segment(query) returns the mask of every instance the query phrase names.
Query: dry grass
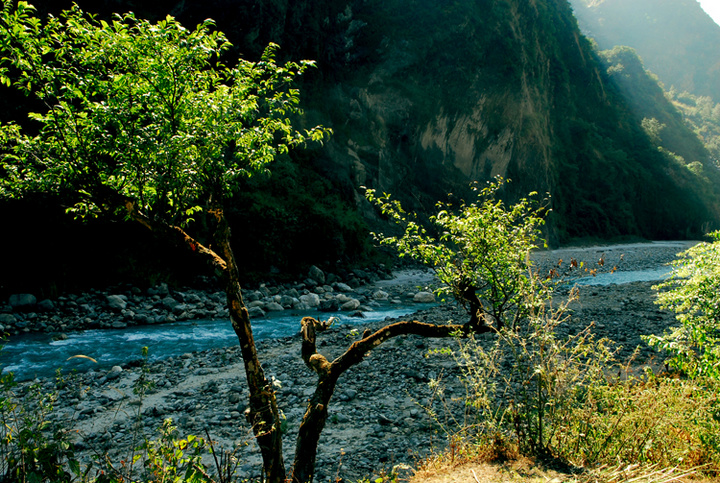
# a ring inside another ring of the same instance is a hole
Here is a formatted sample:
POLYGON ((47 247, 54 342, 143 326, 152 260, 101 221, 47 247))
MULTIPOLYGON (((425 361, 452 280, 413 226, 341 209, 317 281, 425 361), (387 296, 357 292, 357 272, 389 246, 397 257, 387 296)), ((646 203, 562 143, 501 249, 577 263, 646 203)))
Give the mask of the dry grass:
POLYGON ((527 458, 519 458, 511 461, 499 463, 476 461, 466 461, 456 465, 446 461, 441 464, 426 464, 409 479, 409 483, 569 483, 668 483, 672 482, 693 483, 720 483, 720 479, 709 479, 697 478, 695 470, 682 471, 675 468, 662 468, 633 465, 617 467, 604 467, 573 473, 552 469, 527 458))

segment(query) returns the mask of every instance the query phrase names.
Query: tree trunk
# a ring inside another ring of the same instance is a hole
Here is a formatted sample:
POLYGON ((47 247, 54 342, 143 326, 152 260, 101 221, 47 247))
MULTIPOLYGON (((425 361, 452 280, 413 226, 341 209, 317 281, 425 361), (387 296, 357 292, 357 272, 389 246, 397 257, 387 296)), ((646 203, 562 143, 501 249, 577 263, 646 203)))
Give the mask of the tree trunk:
POLYGON ((213 250, 201 244, 179 227, 166 224, 150 218, 137 210, 134 203, 127 201, 124 206, 133 219, 153 231, 161 233, 187 247, 194 253, 206 258, 224 276, 226 297, 232 325, 239 341, 246 374, 249 393, 249 410, 246 416, 251 425, 263 459, 264 481, 268 483, 286 483, 286 474, 282 450, 282 442, 277 403, 272 384, 267 380, 259 360, 254 340, 248 311, 243 302, 238 268, 230 244, 230 228, 220 207, 210 211, 219 223, 214 238, 217 249, 213 250))
POLYGON ((478 324, 473 320, 463 325, 456 324, 440 325, 430 324, 417 321, 403 321, 388 325, 354 343, 340 356, 331 363, 316 350, 316 332, 326 329, 328 324, 306 316, 302 321, 302 356, 307 366, 319 375, 317 388, 308 405, 299 429, 292 475, 292 483, 311 483, 314 476, 316 456, 319 439, 326 422, 329 403, 339 378, 345 371, 362 361, 367 353, 387 340, 396 336, 413 334, 428 337, 449 337, 454 335, 495 331, 492 327, 478 324))
POLYGON ((251 425, 263 459, 264 481, 268 483, 283 483, 287 480, 283 457, 279 413, 273 385, 266 378, 258 357, 253 335, 248 311, 243 302, 238 270, 230 244, 230 229, 223 216, 219 214, 220 227, 216 236, 216 242, 221 246, 220 250, 227 265, 224 275, 226 284, 225 289, 232 326, 239 340, 250 395, 247 419, 251 425))

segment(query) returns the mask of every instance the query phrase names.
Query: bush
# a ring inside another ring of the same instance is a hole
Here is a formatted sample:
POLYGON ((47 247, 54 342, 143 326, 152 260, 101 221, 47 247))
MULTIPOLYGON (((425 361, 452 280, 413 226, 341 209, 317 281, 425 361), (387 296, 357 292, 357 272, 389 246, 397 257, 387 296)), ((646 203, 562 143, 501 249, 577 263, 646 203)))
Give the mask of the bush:
POLYGON ((386 194, 377 198, 374 190, 367 190, 368 199, 380 207, 383 213, 405 230, 400 237, 377 237, 381 243, 395 247, 401 257, 408 257, 432 268, 442 285, 436 292, 442 296, 451 296, 466 309, 475 325, 496 330, 506 327, 515 327, 541 306, 551 295, 553 284, 533 273, 530 251, 540 243, 539 236, 545 210, 536 202, 526 198, 509 207, 496 197, 504 181, 499 178, 481 189, 474 185, 473 189, 477 194, 477 201, 469 204, 463 203, 458 210, 447 204, 438 203, 438 213, 430 218, 432 228, 426 229, 412 216, 405 213, 400 204, 386 194))
POLYGON ((667 362, 669 366, 691 377, 707 376, 716 379, 720 379, 720 230, 710 235, 714 241, 710 243, 701 243, 679 254, 679 258, 672 263, 673 269, 671 277, 665 282, 653 288, 659 291, 657 304, 676 313, 676 319, 680 322, 679 326, 671 328, 662 335, 654 335, 644 338, 650 346, 669 355, 667 362))

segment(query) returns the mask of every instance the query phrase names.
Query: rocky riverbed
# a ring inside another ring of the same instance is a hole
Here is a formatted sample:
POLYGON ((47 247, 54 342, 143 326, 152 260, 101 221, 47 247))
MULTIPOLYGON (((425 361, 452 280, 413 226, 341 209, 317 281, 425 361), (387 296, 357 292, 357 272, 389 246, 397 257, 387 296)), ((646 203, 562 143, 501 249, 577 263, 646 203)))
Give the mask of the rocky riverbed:
MULTIPOLYGON (((181 434, 209 435, 222 448, 236 451, 239 476, 248 478, 257 477, 260 459, 244 416, 247 398, 244 371, 237 346, 186 354, 149 365, 148 370, 155 387, 141 398, 133 391, 143 370, 136 364, 77 375, 63 387, 53 418, 74 428, 78 449, 85 454, 126 452, 139 435, 155 438, 163 418, 172 418, 181 434)), ((330 416, 319 446, 317 481, 335 481, 336 476, 352 481, 375 474, 379 469, 408 465, 446 444, 446 434, 442 429, 447 413, 439 411, 440 420, 432 420, 425 408, 440 408, 428 382, 440 378, 446 383, 445 398, 460 407, 464 390, 458 379, 459 371, 453 356, 442 349, 455 347, 452 340, 432 340, 412 336, 391 340, 374 350, 365 360, 342 376, 330 407, 330 416)), ((572 334, 593 323, 596 335, 613 339, 623 346, 620 356, 627 358, 640 345, 636 364, 658 364, 652 352, 641 344, 640 335, 663 332, 675 319, 654 305, 653 282, 637 282, 621 285, 579 286, 579 300, 572 305, 572 317, 561 329, 572 334)), ((257 346, 267 374, 275 381, 280 406, 286 419, 285 436, 286 460, 291 461, 298 426, 317 379, 301 361, 299 336, 259 342, 257 346)), ((616 267, 620 271, 654 268, 666 263, 691 244, 679 242, 660 244, 639 244, 599 248, 568 249, 535 254, 541 270, 549 271, 574 259, 584 261, 580 275, 591 277, 591 270, 608 271, 616 267)), ((380 278, 353 286, 344 282, 350 290, 344 291, 326 282, 298 291, 299 298, 312 292, 324 301, 341 294, 359 302, 356 311, 376 295, 398 300, 416 295, 429 280, 417 273, 396 283, 376 285, 380 278)), ((320 335, 319 350, 330 358, 338 355, 367 328, 362 325, 334 327, 320 335)), ((455 306, 443 305, 414 314, 415 319, 433 322, 464 322, 465 314, 455 306)), ((171 292, 154 294, 143 305, 145 312, 167 317, 178 312, 162 305, 169 295, 181 305, 190 302, 183 297, 171 292)), ((139 294, 129 294, 125 308, 115 308, 105 325, 112 327, 112 320, 134 321, 121 311, 137 307, 139 294)), ((198 310, 215 311, 220 318, 224 315, 218 295, 209 294, 198 310)), ((77 304, 78 317, 92 318, 81 302, 67 298, 77 304)), ((257 300, 264 301, 279 295, 269 288, 257 300)), ((59 324, 67 323, 61 315, 45 315, 59 324)), ((51 389, 54 381, 35 381, 51 389)), ((112 294, 97 294, 97 301, 112 294)), ((29 314, 12 310, 4 314, 29 314)))

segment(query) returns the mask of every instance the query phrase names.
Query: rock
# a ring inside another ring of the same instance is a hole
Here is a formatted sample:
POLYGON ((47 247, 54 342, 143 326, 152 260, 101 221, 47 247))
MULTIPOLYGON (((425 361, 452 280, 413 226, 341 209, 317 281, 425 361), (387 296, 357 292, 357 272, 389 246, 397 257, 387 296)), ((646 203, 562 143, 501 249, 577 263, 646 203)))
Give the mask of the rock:
POLYGON ((256 307, 250 307, 248 310, 249 316, 252 318, 261 318, 265 317, 266 313, 261 307, 260 307, 254 306, 256 307))
POLYGON ((387 300, 389 296, 388 292, 386 292, 382 290, 377 290, 379 291, 374 292, 372 296, 374 300, 387 300))
POLYGON ((148 295, 157 295, 163 297, 169 294, 169 289, 167 284, 165 283, 161 283, 156 286, 151 288, 147 291, 148 295))
POLYGON ((435 301, 435 295, 429 292, 417 292, 413 297, 413 301, 416 303, 434 303, 435 301))
POLYGON ((360 301, 356 299, 352 299, 348 301, 342 304, 343 305, 339 308, 343 311, 351 311, 357 309, 360 305, 360 301))
POLYGON ((122 310, 126 309, 127 305, 126 297, 123 295, 106 295, 106 303, 111 310, 123 311, 122 310))
POLYGON ((31 294, 14 294, 9 297, 9 305, 15 310, 25 310, 36 306, 37 300, 35 296, 31 294))
POLYGON ((324 284, 326 280, 326 278, 324 272, 316 266, 315 267, 314 265, 310 267, 308 277, 313 280, 317 282, 319 284, 324 284))
POLYGON ((163 307, 167 310, 172 311, 179 306, 180 306, 180 302, 176 300, 170 296, 166 296, 166 297, 162 299, 161 303, 163 307))
POLYGON ((352 292, 353 290, 348 284, 340 282, 334 284, 333 288, 338 291, 347 293, 348 292, 352 292))
POLYGON ((11 314, 1 313, 0 314, 0 324, 1 324, 6 327, 9 326, 13 326, 16 324, 17 320, 15 316, 11 314))
POLYGON ((302 303, 311 308, 318 307, 321 303, 320 298, 318 294, 312 293, 308 293, 310 294, 302 295, 298 298, 302 303))
POLYGON ((319 310, 325 312, 335 312, 339 310, 340 306, 339 302, 335 299, 331 299, 327 300, 321 300, 319 306, 319 310))
POLYGON ((270 311, 281 311, 285 310, 283 306, 280 304, 276 302, 270 302, 265 305, 265 310, 270 311))
POLYGON ((110 371, 106 374, 106 378, 108 381, 118 379, 123 371, 123 369, 119 366, 113 366, 110 371))
POLYGON ((44 299, 37 304, 37 309, 41 311, 51 311, 55 309, 55 305, 52 301, 48 299, 44 299))

